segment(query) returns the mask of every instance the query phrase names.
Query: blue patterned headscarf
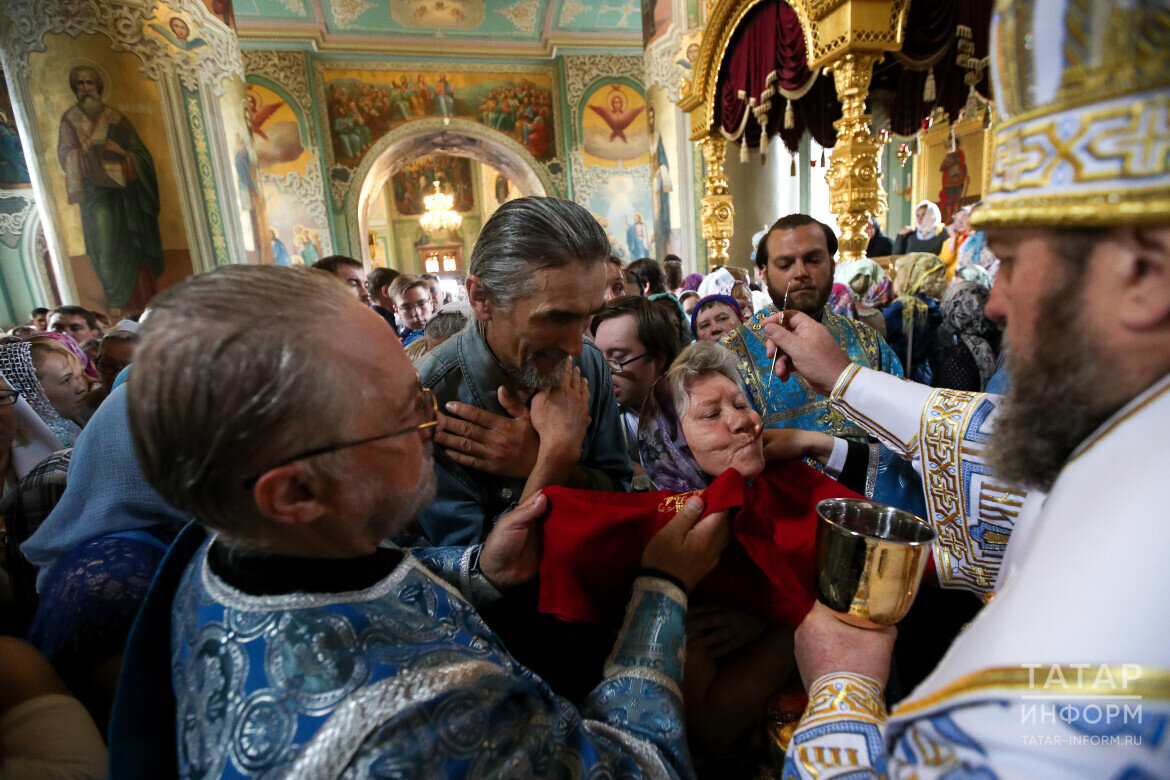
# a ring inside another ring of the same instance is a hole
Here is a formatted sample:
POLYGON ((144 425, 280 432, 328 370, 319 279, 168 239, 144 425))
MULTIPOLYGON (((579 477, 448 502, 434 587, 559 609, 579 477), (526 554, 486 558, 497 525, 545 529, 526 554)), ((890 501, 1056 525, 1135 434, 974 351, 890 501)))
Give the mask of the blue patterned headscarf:
POLYGON ((118 386, 102 403, 77 441, 68 471, 66 490, 48 518, 20 548, 30 562, 38 567, 38 592, 42 587, 46 574, 61 556, 87 541, 107 534, 165 525, 177 530, 186 522, 185 516, 171 506, 147 483, 136 458, 128 421, 126 387, 118 386))

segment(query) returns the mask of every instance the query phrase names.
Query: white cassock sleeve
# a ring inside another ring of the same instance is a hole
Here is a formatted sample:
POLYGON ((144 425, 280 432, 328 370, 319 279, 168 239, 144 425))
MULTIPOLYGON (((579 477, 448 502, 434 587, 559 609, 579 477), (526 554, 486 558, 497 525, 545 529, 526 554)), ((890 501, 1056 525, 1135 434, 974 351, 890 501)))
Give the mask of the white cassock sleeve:
POLYGON ((995 478, 984 457, 1000 398, 994 395, 932 388, 854 364, 841 374, 829 398, 832 407, 911 462, 923 481, 930 522, 938 537, 932 548, 941 586, 962 589, 983 596, 993 590, 1005 548, 1027 493, 995 478))
POLYGON ((790 744, 782 777, 821 780, 846 777, 917 778, 1149 778, 1170 776, 1170 709, 1164 673, 1144 687, 1111 692, 1092 685, 1070 687, 1064 695, 1037 695, 1040 688, 1030 688, 989 670, 926 699, 901 705, 887 718, 877 682, 856 674, 829 674, 813 683, 807 711, 790 744))

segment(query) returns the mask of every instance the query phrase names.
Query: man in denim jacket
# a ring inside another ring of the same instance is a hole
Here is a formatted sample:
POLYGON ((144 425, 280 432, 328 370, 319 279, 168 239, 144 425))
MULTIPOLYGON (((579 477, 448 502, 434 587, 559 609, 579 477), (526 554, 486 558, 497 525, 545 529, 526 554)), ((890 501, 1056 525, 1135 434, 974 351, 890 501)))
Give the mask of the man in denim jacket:
POLYGON ((463 331, 420 359, 417 366, 425 386, 432 389, 448 418, 445 430, 436 437, 437 499, 416 518, 423 533, 433 545, 472 545, 482 542, 500 515, 544 486, 557 485, 597 490, 627 490, 632 473, 622 436, 609 370, 599 349, 583 335, 604 299, 605 265, 610 249, 603 230, 586 209, 569 201, 529 196, 506 203, 485 223, 471 256, 467 289, 474 317, 463 331), (536 430, 530 420, 530 408, 553 401, 567 393, 579 405, 578 425, 551 431, 536 430))

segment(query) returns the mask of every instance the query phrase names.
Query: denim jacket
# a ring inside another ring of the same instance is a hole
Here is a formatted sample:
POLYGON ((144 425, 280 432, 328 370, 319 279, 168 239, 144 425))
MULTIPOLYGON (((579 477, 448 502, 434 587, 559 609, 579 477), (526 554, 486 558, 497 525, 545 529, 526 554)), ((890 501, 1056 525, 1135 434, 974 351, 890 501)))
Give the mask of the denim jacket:
MULTIPOLYGON (((415 519, 426 537, 435 546, 468 545, 482 542, 498 517, 513 508, 522 494, 526 480, 503 477, 458 465, 439 447, 435 447, 436 499, 415 519)), ((432 389, 441 407, 450 401, 457 401, 508 417, 497 398, 498 387, 512 383, 486 344, 474 322, 427 354, 416 363, 423 385, 432 389)), ((583 441, 578 466, 586 473, 588 489, 602 491, 628 490, 632 474, 609 370, 599 349, 586 337, 581 355, 573 359, 589 382, 591 421, 583 441)))

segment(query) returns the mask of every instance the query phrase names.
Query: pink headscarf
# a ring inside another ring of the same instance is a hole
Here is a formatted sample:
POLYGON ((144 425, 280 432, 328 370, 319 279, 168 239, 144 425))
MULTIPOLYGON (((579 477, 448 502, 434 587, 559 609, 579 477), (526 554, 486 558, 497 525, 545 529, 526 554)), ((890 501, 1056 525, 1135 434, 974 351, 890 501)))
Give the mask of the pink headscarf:
POLYGON ((98 373, 91 359, 69 334, 47 331, 28 336, 25 340, 30 341, 47 338, 55 340, 67 349, 80 360, 85 374, 93 380, 98 380, 98 373))

